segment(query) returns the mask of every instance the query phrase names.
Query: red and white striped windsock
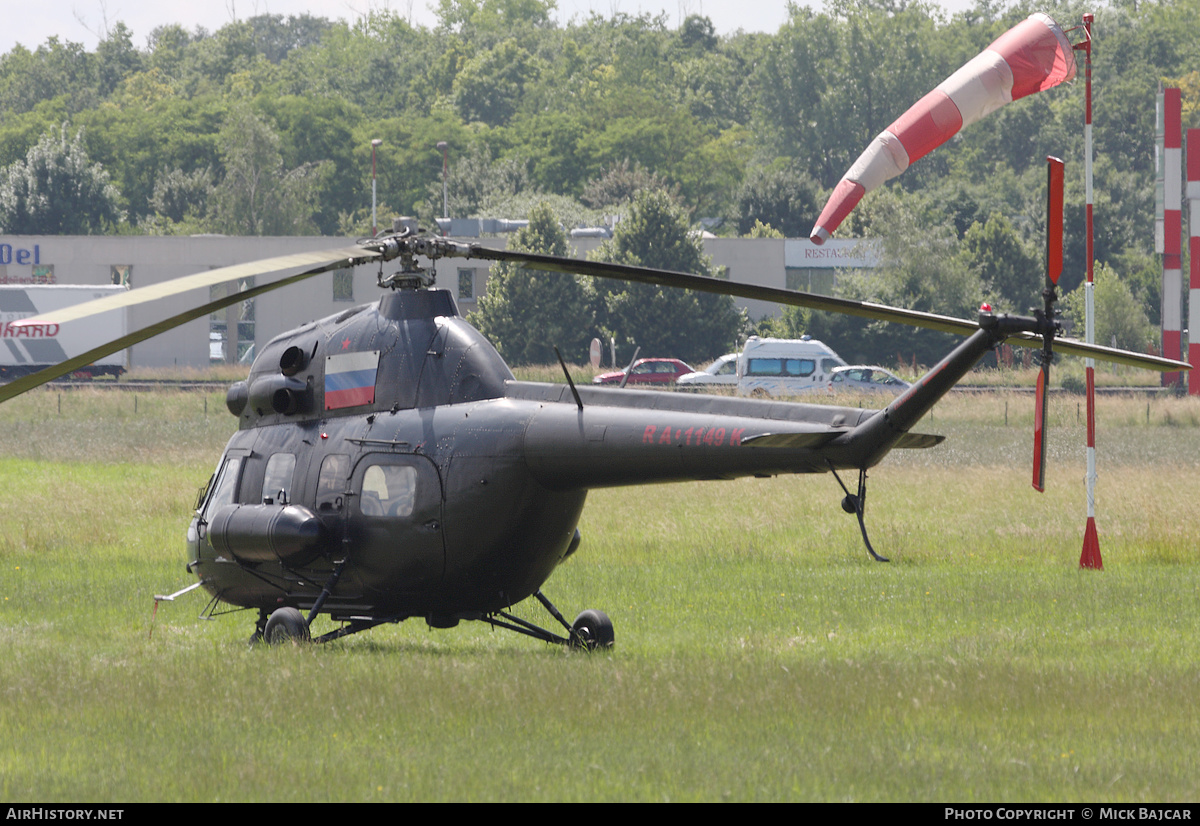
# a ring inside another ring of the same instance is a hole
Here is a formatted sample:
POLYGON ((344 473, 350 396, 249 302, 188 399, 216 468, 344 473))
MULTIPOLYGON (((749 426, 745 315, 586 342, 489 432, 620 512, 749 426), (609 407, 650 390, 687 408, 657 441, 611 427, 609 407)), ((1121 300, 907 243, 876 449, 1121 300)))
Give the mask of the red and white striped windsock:
POLYGON ((956 132, 1012 101, 1055 86, 1074 77, 1076 69, 1072 47, 1059 25, 1046 14, 1036 13, 1008 31, 930 92, 872 141, 835 188, 809 236, 817 245, 828 239, 865 193, 905 171, 909 165, 950 139, 956 132))

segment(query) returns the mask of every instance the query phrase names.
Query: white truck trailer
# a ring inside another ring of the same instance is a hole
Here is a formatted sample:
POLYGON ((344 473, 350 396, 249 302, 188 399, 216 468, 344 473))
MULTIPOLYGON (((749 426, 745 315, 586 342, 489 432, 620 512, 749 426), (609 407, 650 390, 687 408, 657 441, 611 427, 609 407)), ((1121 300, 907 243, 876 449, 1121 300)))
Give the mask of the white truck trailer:
MULTIPOLYGON (((0 380, 13 379, 82 354, 97 346, 125 335, 127 331, 126 310, 121 309, 60 325, 37 325, 13 328, 10 323, 32 316, 124 291, 124 286, 94 285, 0 284, 0 380)), ((73 376, 77 378, 104 375, 119 376, 126 371, 126 353, 120 351, 76 371, 73 376)))

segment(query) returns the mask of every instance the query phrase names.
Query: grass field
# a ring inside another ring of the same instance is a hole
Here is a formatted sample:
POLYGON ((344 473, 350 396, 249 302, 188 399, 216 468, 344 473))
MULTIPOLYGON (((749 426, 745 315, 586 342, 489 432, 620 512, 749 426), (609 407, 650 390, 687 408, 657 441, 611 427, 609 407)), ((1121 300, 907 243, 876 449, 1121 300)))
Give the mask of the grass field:
MULTIPOLYGON (((1039 496, 1029 486, 1032 397, 1005 393, 952 396, 916 429, 949 436, 938 449, 893 454, 871 474, 867 512, 873 543, 892 563, 871 562, 829 476, 675 485, 595 492, 583 514, 584 546, 548 581, 545 591, 566 614, 601 607, 615 620, 617 643, 611 654, 576 654, 472 623, 436 632, 413 620, 322 647, 248 648, 252 614, 197 620, 205 599, 193 594, 152 613, 153 597, 192 582, 184 569, 183 534, 198 487, 209 476, 233 424, 220 394, 69 391, 50 389, 0 405, 0 799, 7 801, 894 801, 1190 801, 1200 798, 1200 721, 1192 710, 1200 690, 1200 523, 1192 497, 1200 462, 1200 406, 1188 399, 1125 397, 1100 399, 1097 510, 1104 571, 1078 569, 1085 512, 1083 430, 1074 395, 1052 399, 1050 490, 1039 496)), ((523 605, 516 612, 541 623, 541 609, 523 605)))

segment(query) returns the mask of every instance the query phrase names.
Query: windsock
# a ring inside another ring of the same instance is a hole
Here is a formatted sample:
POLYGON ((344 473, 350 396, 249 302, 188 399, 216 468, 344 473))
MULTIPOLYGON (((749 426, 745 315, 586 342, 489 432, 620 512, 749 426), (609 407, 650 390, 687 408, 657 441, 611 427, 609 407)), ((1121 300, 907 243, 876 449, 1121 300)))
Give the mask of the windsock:
POLYGON ((873 140, 835 188, 810 234, 810 240, 819 245, 829 238, 863 195, 906 170, 908 166, 951 138, 956 132, 1012 101, 1055 86, 1074 77, 1076 69, 1072 47, 1059 25, 1046 14, 1036 13, 1008 31, 930 92, 873 140))

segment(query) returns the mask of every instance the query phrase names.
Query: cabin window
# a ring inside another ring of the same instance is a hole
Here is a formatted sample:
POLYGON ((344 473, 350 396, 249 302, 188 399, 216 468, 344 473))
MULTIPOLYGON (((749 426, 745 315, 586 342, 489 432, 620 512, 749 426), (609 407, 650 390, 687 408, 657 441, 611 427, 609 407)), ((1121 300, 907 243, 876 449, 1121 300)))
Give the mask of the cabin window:
POLYGON ((267 464, 261 495, 261 501, 265 504, 273 504, 286 505, 291 501, 291 490, 296 459, 294 454, 286 453, 278 453, 271 456, 267 464))
POLYGON ((380 465, 370 465, 364 473, 361 500, 361 511, 365 516, 410 517, 414 508, 416 488, 416 469, 410 466, 380 465))
POLYGON ((316 494, 316 503, 319 510, 331 510, 340 508, 346 488, 349 471, 349 457, 341 454, 334 454, 325 457, 321 465, 316 494))

